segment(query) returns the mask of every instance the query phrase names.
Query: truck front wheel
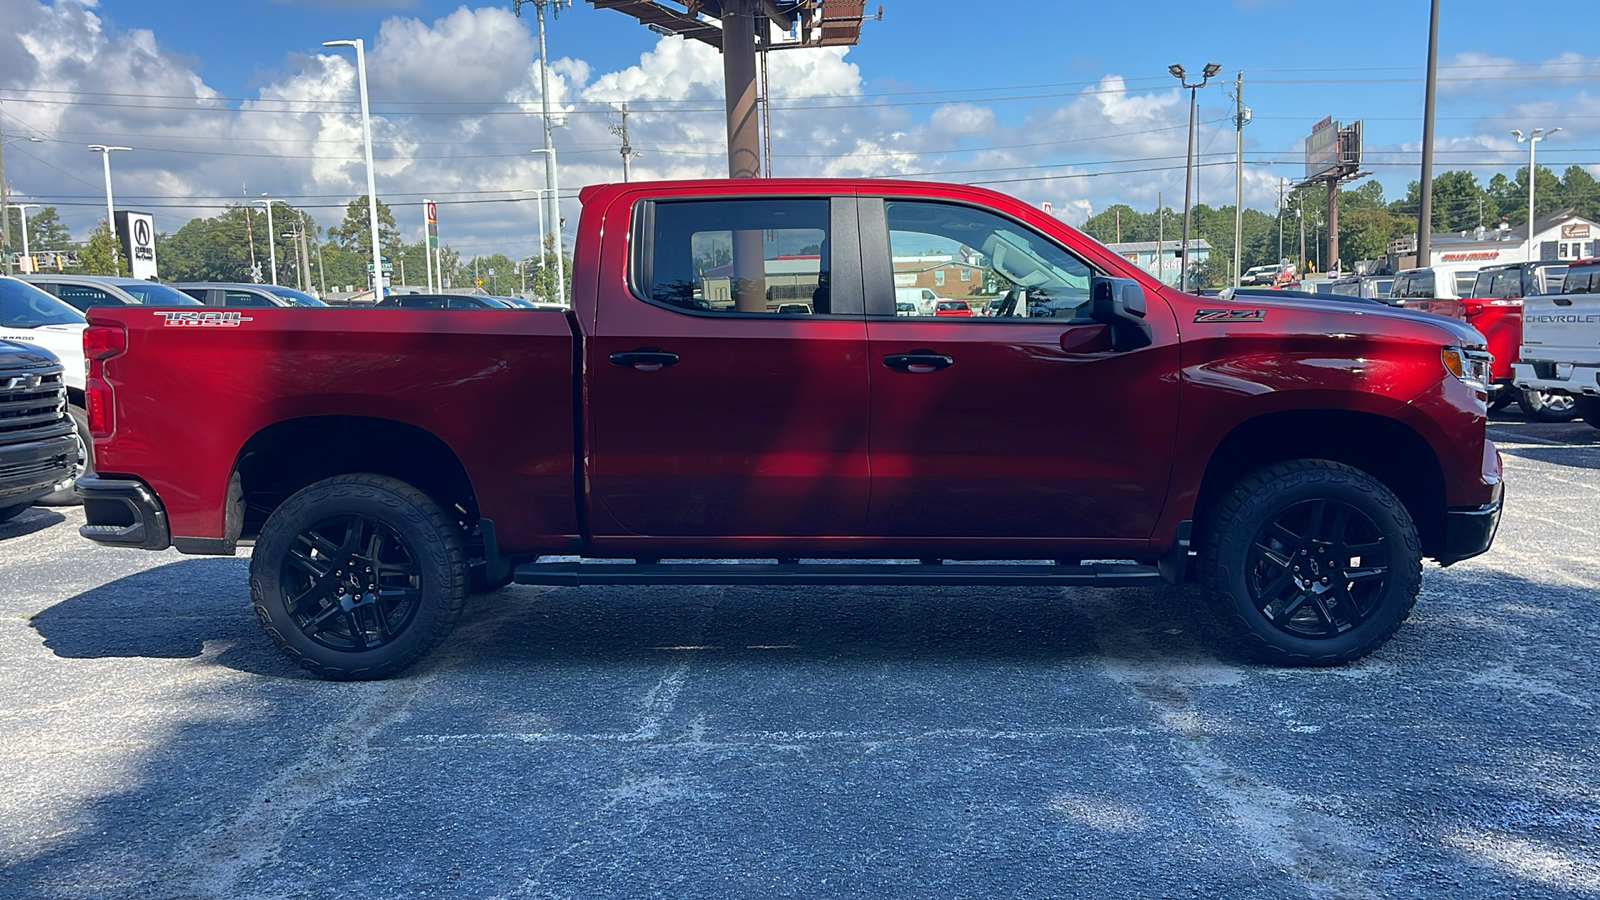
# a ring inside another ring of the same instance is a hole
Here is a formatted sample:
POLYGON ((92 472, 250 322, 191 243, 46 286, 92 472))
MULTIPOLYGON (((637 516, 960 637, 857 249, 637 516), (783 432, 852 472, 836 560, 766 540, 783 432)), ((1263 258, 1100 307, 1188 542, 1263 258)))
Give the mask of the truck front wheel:
POLYGON ((394 478, 356 473, 323 480, 298 491, 273 512, 262 527, 251 561, 250 580, 253 606, 267 635, 283 653, 320 677, 338 680, 369 680, 392 676, 414 663, 445 638, 461 614, 467 591, 467 563, 459 527, 424 493, 394 478))
POLYGON ((1213 604, 1261 658, 1281 665, 1330 666, 1361 658, 1388 641, 1409 615, 1421 585, 1421 545, 1414 523, 1400 500, 1376 479, 1352 467, 1326 460, 1298 460, 1272 465, 1240 480, 1216 502, 1202 539, 1199 566, 1202 583, 1213 604))

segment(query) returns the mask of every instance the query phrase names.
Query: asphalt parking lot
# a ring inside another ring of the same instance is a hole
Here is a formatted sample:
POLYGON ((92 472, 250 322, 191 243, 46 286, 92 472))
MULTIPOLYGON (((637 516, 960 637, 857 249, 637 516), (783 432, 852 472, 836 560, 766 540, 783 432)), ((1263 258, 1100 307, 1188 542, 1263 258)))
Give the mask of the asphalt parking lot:
POLYGON ((0 529, 0 897, 262 897, 1578 897, 1600 895, 1600 753, 1596 746, 1600 627, 1600 432, 1583 425, 1530 425, 1507 419, 1491 428, 1507 459, 1508 511, 1492 554, 1445 569, 1430 566, 1413 620, 1377 655, 1344 669, 1300 672, 1245 664, 1230 649, 1192 590, 511 588, 474 601, 452 644, 405 678, 373 684, 320 683, 282 661, 259 633, 247 602, 246 561, 98 549, 77 537, 78 511, 35 509, 0 529))

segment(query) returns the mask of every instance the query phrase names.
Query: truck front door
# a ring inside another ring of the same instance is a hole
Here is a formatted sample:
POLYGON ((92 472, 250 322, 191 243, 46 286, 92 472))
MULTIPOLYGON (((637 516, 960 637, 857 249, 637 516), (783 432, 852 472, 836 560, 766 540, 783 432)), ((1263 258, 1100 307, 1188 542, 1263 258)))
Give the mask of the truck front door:
POLYGON ((854 198, 723 198, 642 201, 608 219, 629 235, 630 271, 625 281, 603 273, 595 324, 585 352, 587 479, 592 531, 597 536, 739 537, 743 538, 860 535, 865 523, 869 481, 867 449, 868 369, 854 198))
POLYGON ((872 392, 871 433, 873 483, 868 525, 871 535, 964 538, 1059 537, 1149 539, 1167 494, 1176 431, 1179 382, 1176 327, 1169 308, 1153 293, 1148 299, 1154 345, 1125 352, 1111 351, 1107 327, 1087 319, 1092 267, 1055 241, 1019 222, 977 207, 932 201, 860 199, 872 392), (941 283, 943 296, 967 298, 971 316, 894 312, 894 285, 941 283))

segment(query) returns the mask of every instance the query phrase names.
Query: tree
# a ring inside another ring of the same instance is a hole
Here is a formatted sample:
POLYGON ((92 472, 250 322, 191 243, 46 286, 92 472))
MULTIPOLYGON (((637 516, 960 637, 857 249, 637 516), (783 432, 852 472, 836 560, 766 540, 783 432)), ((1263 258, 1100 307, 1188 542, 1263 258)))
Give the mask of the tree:
MULTIPOLYGON (((328 229, 328 237, 343 250, 370 258, 371 249, 370 232, 370 215, 367 196, 363 195, 348 203, 344 217, 340 224, 328 229)), ((379 200, 378 205, 380 252, 393 259, 399 255, 401 244, 398 225, 388 205, 379 200)))
POLYGON ((55 206, 43 206, 32 212, 28 217, 28 238, 30 251, 36 252, 44 250, 65 250, 72 244, 70 232, 61 222, 55 206))
POLYGON ((129 269, 117 241, 112 235, 106 223, 100 221, 90 232, 90 239, 80 252, 80 274, 115 276, 129 276, 129 269))

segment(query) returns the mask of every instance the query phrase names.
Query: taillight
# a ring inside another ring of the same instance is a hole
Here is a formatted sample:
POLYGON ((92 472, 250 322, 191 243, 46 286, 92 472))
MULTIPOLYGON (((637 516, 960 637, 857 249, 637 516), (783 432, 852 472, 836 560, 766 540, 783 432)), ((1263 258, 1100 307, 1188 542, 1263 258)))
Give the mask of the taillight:
POLYGON ((127 347, 127 333, 122 325, 92 325, 83 332, 84 353, 88 367, 85 392, 87 407, 87 419, 91 435, 96 438, 109 438, 114 430, 115 420, 112 389, 104 376, 105 361, 126 351, 127 347))
POLYGON ((1470 319, 1482 314, 1484 308, 1482 303, 1468 301, 1464 301, 1462 305, 1464 318, 1470 319))
POLYGON ((121 325, 94 325, 87 328, 83 334, 84 351, 86 358, 93 360, 103 360, 124 352, 127 347, 127 333, 121 325))

